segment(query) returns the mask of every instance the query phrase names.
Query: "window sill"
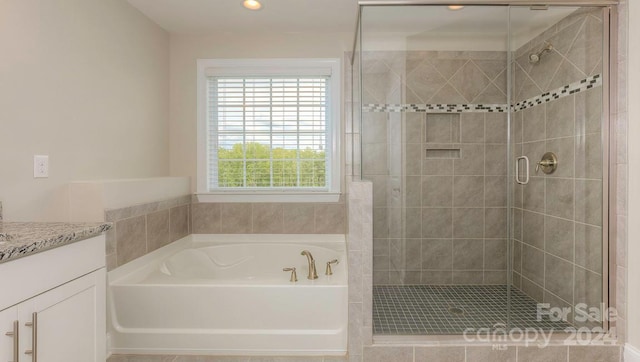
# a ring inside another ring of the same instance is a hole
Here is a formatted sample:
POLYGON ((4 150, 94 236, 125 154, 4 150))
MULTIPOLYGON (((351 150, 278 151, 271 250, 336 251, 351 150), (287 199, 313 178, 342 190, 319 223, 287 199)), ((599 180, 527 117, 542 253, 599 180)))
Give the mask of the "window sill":
POLYGON ((340 192, 282 192, 278 193, 260 192, 215 192, 213 193, 200 193, 196 194, 199 203, 229 203, 233 202, 240 203, 265 203, 269 202, 288 203, 301 203, 305 202, 328 203, 338 202, 340 197, 340 192))

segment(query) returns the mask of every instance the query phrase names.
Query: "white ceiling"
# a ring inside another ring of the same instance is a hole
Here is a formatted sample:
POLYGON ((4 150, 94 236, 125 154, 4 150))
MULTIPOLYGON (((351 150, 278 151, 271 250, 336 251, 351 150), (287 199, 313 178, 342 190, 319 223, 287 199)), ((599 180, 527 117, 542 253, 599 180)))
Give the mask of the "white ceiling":
POLYGON ((200 35, 225 32, 349 32, 354 32, 357 12, 357 0, 261 0, 263 7, 257 11, 246 10, 242 5, 242 0, 127 0, 131 4, 166 30, 173 34, 181 34, 200 35))
POLYGON ((532 10, 528 7, 512 7, 510 13, 505 6, 466 6, 463 10, 451 11, 445 6, 394 6, 392 7, 366 7, 363 11, 363 41, 365 46, 386 48, 393 47, 393 43, 400 46, 419 49, 460 50, 481 50, 504 51, 507 47, 508 30, 511 31, 512 48, 516 49, 576 10, 576 7, 550 7, 547 11, 532 10))
MULTIPOLYGON (((263 7, 257 11, 251 11, 244 8, 241 0, 127 0, 135 7, 171 34, 196 35, 206 35, 220 33, 269 33, 354 32, 357 12, 357 0, 261 0, 263 7)), ((391 43, 413 42, 422 47, 430 45, 441 49, 480 50, 506 50, 507 19, 507 8, 503 6, 468 6, 458 11, 449 11, 446 6, 370 6, 363 9, 363 29, 369 40, 380 44, 380 48, 393 47, 391 43)), ((533 11, 526 7, 512 7, 511 14, 512 41, 516 48, 540 33, 576 9, 567 7, 551 7, 545 11, 533 11)))

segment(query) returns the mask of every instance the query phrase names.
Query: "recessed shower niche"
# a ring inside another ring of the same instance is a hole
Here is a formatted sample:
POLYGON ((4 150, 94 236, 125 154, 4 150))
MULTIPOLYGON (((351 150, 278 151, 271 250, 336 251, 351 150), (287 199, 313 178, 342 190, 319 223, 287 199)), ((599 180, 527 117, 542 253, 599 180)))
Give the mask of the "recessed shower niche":
POLYGON ((439 5, 362 5, 353 65, 353 79, 354 133, 356 175, 373 182, 373 329, 375 335, 427 335, 460 334, 474 328, 535 328, 558 331, 585 326, 607 326, 606 321, 594 319, 585 321, 573 312, 560 322, 536 315, 539 303, 571 308, 581 303, 596 307, 607 302, 608 202, 606 188, 608 149, 608 100, 608 54, 609 8, 600 7, 465 6, 456 12, 439 5), (557 155, 558 167, 554 173, 535 172, 537 164, 548 151, 557 155))

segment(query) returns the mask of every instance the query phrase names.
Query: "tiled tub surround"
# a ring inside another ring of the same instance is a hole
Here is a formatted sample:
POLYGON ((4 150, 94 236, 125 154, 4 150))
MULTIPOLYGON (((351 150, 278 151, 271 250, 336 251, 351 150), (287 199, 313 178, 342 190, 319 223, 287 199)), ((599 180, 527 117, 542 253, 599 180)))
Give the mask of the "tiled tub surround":
MULTIPOLYGON (((114 228, 107 236, 108 243, 107 250, 113 250, 106 260, 118 266, 148 253, 188 234, 326 234, 346 234, 346 203, 342 196, 338 203, 198 203, 195 197, 187 196, 181 198, 107 211, 106 218, 115 221, 114 228), (124 263, 120 254, 124 253, 124 263), (165 218, 159 218, 163 213, 165 218), (164 221, 159 223, 153 220, 164 221)), ((174 360, 178 361, 203 360, 210 361, 227 360, 260 360, 261 357, 221 357, 157 356, 158 360, 174 360)), ((282 357, 282 360, 301 361, 346 361, 347 357, 282 357)), ((112 356, 108 361, 146 361, 145 356, 112 356)), ((306 277, 299 271, 303 269, 298 268, 298 279, 306 277)), ((280 360, 278 356, 268 360, 280 360)))
POLYGON ((12 260, 52 248, 75 242, 96 236, 111 229, 111 223, 64 223, 60 222, 52 223, 26 222, 0 222, 0 263, 12 260))
POLYGON ((124 264, 192 233, 199 234, 346 234, 346 205, 342 197, 337 203, 199 203, 196 198, 190 195, 176 198, 117 209, 105 210, 105 220, 115 223, 113 229, 107 233, 107 265, 109 270, 124 264))
POLYGON ((115 209, 105 210, 105 220, 112 222, 114 227, 106 235, 106 247, 107 269, 111 270, 161 247, 190 234, 190 217, 191 194, 176 198, 115 209))
POLYGON ((346 205, 342 198, 336 203, 202 203, 194 202, 191 206, 192 233, 197 234, 346 234, 346 205))
MULTIPOLYGON (((514 155, 524 155, 529 157, 531 181, 525 186, 515 185, 514 207, 513 285, 536 300, 556 306, 567 307, 582 303, 597 307, 602 300, 602 216, 603 168, 602 154, 602 87, 598 86, 545 103, 537 104, 513 114, 513 129, 514 155), (550 175, 535 171, 535 165, 547 151, 555 152, 559 162, 558 169, 550 175)), ((588 12, 580 11, 566 18, 515 52, 515 101, 526 99, 534 95, 602 73, 602 23, 600 11, 588 12), (544 40, 554 44, 554 50, 544 56, 538 64, 532 66, 527 59, 530 50, 540 47, 544 40)))

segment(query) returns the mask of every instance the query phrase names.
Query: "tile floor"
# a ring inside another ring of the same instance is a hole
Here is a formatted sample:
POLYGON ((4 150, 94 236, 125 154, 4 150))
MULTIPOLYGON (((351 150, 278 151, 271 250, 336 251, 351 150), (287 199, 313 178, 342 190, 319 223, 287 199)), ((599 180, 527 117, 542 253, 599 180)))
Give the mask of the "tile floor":
MULTIPOLYGON (((461 334, 468 328, 491 328, 498 323, 506 323, 507 297, 507 286, 441 286, 416 285, 412 286, 373 286, 373 314, 374 334, 383 335, 444 335, 461 334)), ((537 321, 537 302, 516 289, 512 287, 511 306, 512 326, 522 328, 532 328, 548 330, 563 330, 571 325, 565 322, 554 322, 545 317, 541 320, 537 321)))

